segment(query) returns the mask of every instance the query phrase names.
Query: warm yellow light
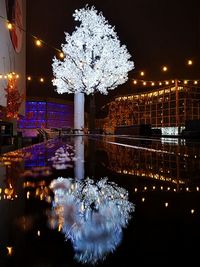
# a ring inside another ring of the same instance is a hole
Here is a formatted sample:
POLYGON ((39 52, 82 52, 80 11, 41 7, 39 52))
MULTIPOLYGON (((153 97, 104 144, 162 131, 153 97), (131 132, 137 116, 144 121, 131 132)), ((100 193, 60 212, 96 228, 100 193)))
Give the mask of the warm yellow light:
POLYGON ((146 201, 145 200, 144 196, 142 199, 142 202, 146 201))
POLYGON ((19 78, 19 74, 17 74, 16 76, 17 80, 19 78))
POLYGON ((132 82, 135 84, 137 84, 137 81, 135 80, 132 82))
POLYGON ((44 82, 44 78, 40 78, 40 82, 44 82))
POLYGON ((172 83, 175 83, 174 79, 173 81, 172 79, 172 83))
POLYGON ((37 46, 41 46, 42 44, 42 43, 38 38, 35 42, 37 46))
POLYGON ((61 232, 62 228, 62 224, 59 224, 58 227, 58 231, 61 232))
POLYGON ((27 80, 31 81, 31 77, 29 76, 28 75, 27 80))
POLYGON ((194 84, 198 84, 198 81, 194 81, 194 84))
POLYGON ((168 207, 168 202, 166 202, 165 205, 165 207, 168 207))
POLYGON ((167 85, 170 83, 167 81, 164 83, 167 85))
POLYGON ((167 66, 163 66, 162 69, 165 73, 168 69, 167 66))
POLYGON ((184 84, 187 84, 189 82, 186 80, 185 79, 184 84))
POLYGON ((153 82, 150 84, 153 86, 156 84, 153 82))
POLYGON ((0 79, 4 78, 2 77, 4 76, 0 74, 0 79))
POLYGON ((8 22, 7 24, 7 28, 10 30, 12 30, 12 27, 13 29, 12 23, 8 22))
POLYGON ((144 71, 141 71, 140 74, 142 76, 146 75, 145 74, 144 71))
POLYGON ((13 247, 7 247, 8 255, 9 256, 11 256, 13 253, 13 247))
POLYGON ((159 85, 162 85, 162 82, 159 82, 159 85))
POLYGON ((192 60, 188 60, 187 64, 190 65, 194 64, 193 63, 193 61, 192 60))
POLYGON ((40 236, 41 234, 40 230, 37 231, 37 236, 40 236))
POLYGON ((30 192, 28 191, 26 195, 28 196, 26 196, 28 200, 30 197, 30 192))
POLYGON ((143 82, 144 87, 146 84, 146 82, 143 82))
POLYGON ((60 58, 64 58, 64 53, 62 52, 60 52, 59 56, 60 58))
POLYGON ((191 214, 193 214, 195 210, 193 209, 191 209, 191 214))

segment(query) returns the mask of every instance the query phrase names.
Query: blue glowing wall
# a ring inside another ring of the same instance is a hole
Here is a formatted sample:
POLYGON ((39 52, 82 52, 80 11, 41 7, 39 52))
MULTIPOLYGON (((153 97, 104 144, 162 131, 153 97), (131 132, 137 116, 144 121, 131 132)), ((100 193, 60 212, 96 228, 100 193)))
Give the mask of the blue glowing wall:
POLYGON ((44 127, 47 128, 58 128, 73 127, 73 104, 71 103, 63 104, 51 102, 41 101, 27 101, 26 104, 26 113, 25 117, 21 118, 18 123, 18 128, 23 129, 31 129, 44 127))

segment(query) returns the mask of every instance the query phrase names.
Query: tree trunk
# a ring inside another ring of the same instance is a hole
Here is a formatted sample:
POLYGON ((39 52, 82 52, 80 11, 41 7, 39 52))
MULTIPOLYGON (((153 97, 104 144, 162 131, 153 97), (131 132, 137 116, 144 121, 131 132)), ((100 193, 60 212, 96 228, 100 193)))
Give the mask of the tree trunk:
POLYGON ((84 106, 85 98, 84 93, 77 93, 75 94, 74 95, 74 129, 84 129, 84 106))

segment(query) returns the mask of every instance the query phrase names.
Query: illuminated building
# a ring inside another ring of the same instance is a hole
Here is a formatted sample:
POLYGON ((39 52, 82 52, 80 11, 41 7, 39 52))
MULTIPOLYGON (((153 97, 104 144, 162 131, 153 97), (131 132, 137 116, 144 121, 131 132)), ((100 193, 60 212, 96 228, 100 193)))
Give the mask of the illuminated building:
POLYGON ((63 101, 59 99, 54 99, 52 98, 42 99, 33 98, 26 101, 26 115, 19 120, 18 124, 18 128, 23 129, 33 129, 42 127, 49 128, 58 128, 73 127, 73 103, 71 102, 63 101))
POLYGON ((152 89, 129 95, 119 96, 109 103, 109 110, 107 119, 102 122, 104 129, 112 132, 116 126, 127 125, 131 125, 150 124, 152 128, 162 129, 162 134, 171 134, 178 135, 185 126, 186 121, 200 119, 200 93, 197 81, 180 81, 176 80, 170 84, 169 83, 164 86, 152 89))

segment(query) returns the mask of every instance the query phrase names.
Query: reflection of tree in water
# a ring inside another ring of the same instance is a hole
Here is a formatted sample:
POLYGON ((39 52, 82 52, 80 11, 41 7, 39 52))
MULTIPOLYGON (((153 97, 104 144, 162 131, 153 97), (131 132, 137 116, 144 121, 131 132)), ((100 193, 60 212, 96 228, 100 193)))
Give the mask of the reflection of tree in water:
POLYGON ((66 144, 60 147, 55 151, 55 155, 48 160, 52 161, 52 167, 58 170, 61 169, 67 169, 68 167, 71 168, 73 167, 72 163, 74 160, 74 147, 72 145, 66 144))
POLYGON ((122 239, 122 229, 126 227, 133 211, 134 213, 134 205, 128 201, 128 192, 124 189, 119 187, 114 183, 108 182, 106 177, 100 180, 101 181, 96 182, 88 178, 84 181, 76 180, 69 178, 58 178, 57 180, 53 180, 50 186, 54 193, 53 208, 49 216, 49 223, 52 228, 57 228, 64 233, 66 240, 70 240, 74 248, 76 260, 82 263, 96 263, 101 260, 104 260, 109 253, 114 251, 120 243, 122 239))

